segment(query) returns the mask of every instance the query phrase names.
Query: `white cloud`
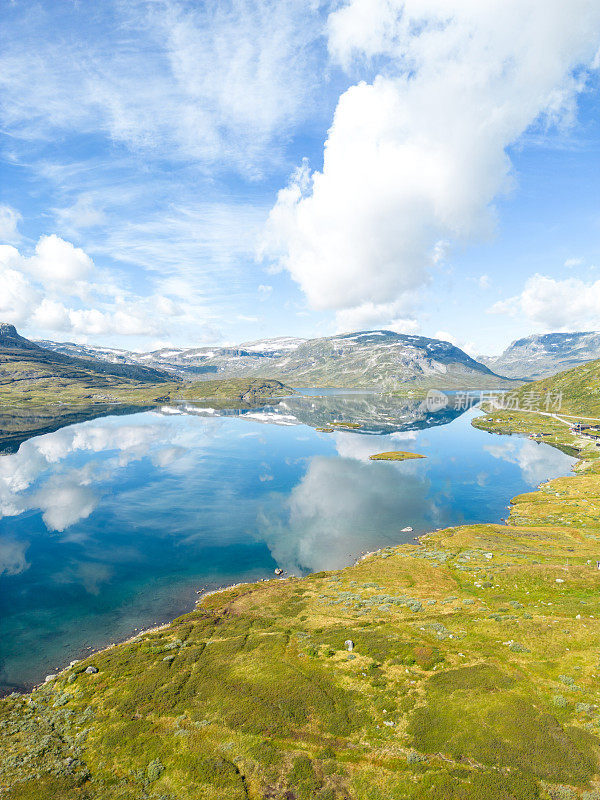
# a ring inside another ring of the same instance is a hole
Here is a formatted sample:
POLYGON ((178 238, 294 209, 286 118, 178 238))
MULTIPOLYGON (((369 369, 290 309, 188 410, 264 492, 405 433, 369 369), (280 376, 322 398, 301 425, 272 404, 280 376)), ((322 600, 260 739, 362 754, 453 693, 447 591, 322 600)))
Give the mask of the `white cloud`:
POLYGON ((48 529, 61 532, 79 521, 88 517, 95 509, 100 499, 97 493, 88 487, 79 485, 74 480, 70 482, 60 481, 48 481, 45 487, 34 493, 30 500, 32 506, 42 508, 42 518, 48 529))
POLYGON ((42 330, 59 331, 68 331, 71 327, 71 322, 68 311, 61 302, 44 298, 40 304, 33 312, 31 316, 31 323, 37 328, 42 330))
POLYGON ((477 347, 473 341, 465 341, 444 330, 439 330, 434 334, 434 338, 444 341, 446 341, 461 349, 469 355, 473 357, 477 354, 477 347))
POLYGON ((573 278, 560 280, 537 274, 528 279, 521 294, 495 304, 490 308, 491 313, 506 314, 527 319, 546 330, 580 330, 600 328, 600 280, 587 283, 579 279, 573 278))
MULTIPOLYGON (((138 424, 93 422, 66 428, 28 440, 19 449, 17 453, 4 456, 0 461, 0 518, 16 516, 28 510, 40 510, 46 527, 50 530, 63 531, 90 515, 126 465, 148 456, 162 468, 168 467, 186 452, 178 440, 178 434, 162 423, 148 422, 138 424), (69 464, 68 457, 77 452, 88 452, 84 466, 69 464)), ((27 567, 23 553, 8 540, 4 548, 0 540, 0 575, 3 570, 13 574, 27 567)), ((195 435, 201 441, 205 433, 201 428, 195 435)))
POLYGON ((0 321, 7 322, 19 325, 27 320, 35 307, 41 301, 41 295, 29 282, 19 269, 14 269, 20 264, 20 256, 17 250, 10 246, 0 246, 0 321))
POLYGON ((575 0, 567 6, 562 0, 507 0, 502 3, 476 3, 468 0, 351 0, 329 16, 329 45, 333 58, 351 73, 369 76, 341 94, 325 146, 322 171, 311 172, 306 162, 296 171, 287 187, 281 190, 269 219, 262 251, 288 270, 314 308, 342 310, 390 303, 427 282, 431 265, 439 258, 439 240, 464 238, 491 232, 494 222, 493 200, 513 186, 512 164, 506 151, 534 122, 563 123, 572 116, 575 98, 586 77, 578 67, 592 63, 600 34, 600 5, 594 0, 575 0), (381 71, 371 80, 375 63, 381 71))
POLYGON ((364 329, 383 328, 399 333, 410 334, 417 333, 421 327, 416 319, 402 315, 405 311, 405 303, 392 302, 379 304, 368 302, 355 307, 340 310, 336 312, 336 332, 351 332, 364 329))
POLYGON ((567 268, 571 269, 584 264, 584 259, 580 258, 574 258, 569 258, 565 260, 564 265, 567 268))
POLYGON ((480 289, 486 290, 489 289, 491 285, 491 280, 488 274, 482 274, 477 280, 480 289))
POLYGON ((23 260, 23 268, 45 284, 71 284, 77 281, 87 279, 94 267, 91 258, 81 249, 53 234, 48 236, 42 236, 36 244, 35 253, 31 258, 23 260))
POLYGON ((4 204, 0 204, 0 242, 12 242, 17 241, 20 237, 18 230, 18 224, 22 218, 20 213, 13 208, 4 204))
POLYGON ((190 319, 199 309, 189 304, 184 308, 180 302, 162 293, 140 297, 117 285, 112 285, 98 272, 89 256, 81 249, 55 235, 41 236, 30 258, 9 245, 0 245, 0 321, 8 322, 44 333, 60 331, 67 332, 75 338, 89 336, 142 336, 157 335, 169 326, 170 321, 181 318, 190 319), (85 279, 94 277, 99 278, 96 284, 85 279))

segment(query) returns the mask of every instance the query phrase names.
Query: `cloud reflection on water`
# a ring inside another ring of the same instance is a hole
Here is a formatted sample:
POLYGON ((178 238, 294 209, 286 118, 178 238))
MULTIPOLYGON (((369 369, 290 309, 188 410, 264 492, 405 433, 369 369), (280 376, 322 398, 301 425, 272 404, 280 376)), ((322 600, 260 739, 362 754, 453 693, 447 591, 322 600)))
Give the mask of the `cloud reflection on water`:
POLYGON ((359 458, 317 456, 311 459, 306 473, 290 493, 272 498, 269 507, 263 507, 259 515, 259 530, 277 563, 292 572, 332 569, 350 561, 361 551, 380 547, 384 541, 395 545, 406 540, 407 535, 400 532, 403 527, 427 520, 431 522, 437 518, 437 509, 428 495, 430 483, 427 477, 407 470, 399 471, 396 464, 365 462, 359 449, 359 458))
MULTIPOLYGON (((172 467, 189 452, 184 431, 178 431, 164 424, 164 418, 151 413, 148 422, 141 424, 117 424, 113 421, 106 420, 69 427, 31 439, 22 444, 17 453, 0 457, 0 518, 17 516, 27 511, 39 510, 47 528, 52 531, 61 532, 89 516, 99 504, 105 491, 114 481, 117 473, 132 463, 150 455, 153 464, 162 470, 172 467), (78 455, 90 459, 83 463, 78 455)), ((196 434, 194 445, 200 442, 196 434)), ((205 432, 203 426, 196 433, 205 432)))
POLYGON ((533 487, 550 478, 569 474, 573 458, 557 449, 548 447, 529 439, 517 438, 512 438, 493 445, 487 445, 483 448, 493 457, 519 466, 524 481, 533 487))

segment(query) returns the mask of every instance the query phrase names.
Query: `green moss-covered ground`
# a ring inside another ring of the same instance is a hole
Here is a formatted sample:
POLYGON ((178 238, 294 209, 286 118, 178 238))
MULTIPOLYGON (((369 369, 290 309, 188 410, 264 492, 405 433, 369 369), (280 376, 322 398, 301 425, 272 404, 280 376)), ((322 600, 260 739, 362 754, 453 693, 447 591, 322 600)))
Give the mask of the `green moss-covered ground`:
MULTIPOLYGON (((348 569, 236 587, 203 598, 194 612, 76 664, 28 695, 7 698, 0 702, 0 783, 3 799, 212 800, 222 799, 351 800, 597 800, 600 796, 600 570, 600 459, 600 448, 572 437, 567 426, 556 421, 553 444, 581 452, 575 475, 549 482, 536 491, 513 499, 508 523, 466 526, 432 532, 417 544, 383 549, 348 569)), ((548 419, 527 414, 507 420, 495 412, 477 426, 545 433, 548 419)))

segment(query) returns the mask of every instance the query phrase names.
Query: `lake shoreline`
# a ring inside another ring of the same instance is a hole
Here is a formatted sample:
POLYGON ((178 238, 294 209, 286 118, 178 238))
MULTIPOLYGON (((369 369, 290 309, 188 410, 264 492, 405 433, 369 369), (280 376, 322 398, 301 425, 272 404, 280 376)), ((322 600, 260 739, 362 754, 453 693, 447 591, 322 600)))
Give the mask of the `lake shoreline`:
MULTIPOLYGON (((281 558, 281 562, 273 562, 268 555, 253 556, 253 562, 247 562, 248 573, 239 576, 240 566, 247 570, 243 555, 239 563, 224 559, 220 570, 210 576, 196 570, 196 564, 192 563, 189 575, 177 573, 178 565, 174 564, 175 571, 157 594, 155 580, 150 585, 150 600, 143 600, 146 591, 144 582, 135 585, 135 596, 128 590, 124 596, 127 600, 127 606, 103 599, 111 594, 104 588, 99 592, 101 614, 96 617, 88 615, 84 605, 78 614, 82 624, 71 632, 71 617, 61 614, 57 620, 57 629, 61 638, 57 647, 52 640, 49 646, 42 648, 34 662, 25 665, 24 656, 33 640, 33 632, 25 636, 22 644, 16 634, 13 639, 13 652, 7 658, 6 678, 0 696, 6 696, 14 692, 27 693, 40 685, 47 674, 63 674, 72 659, 84 660, 145 633, 160 629, 176 618, 192 611, 207 598, 214 594, 230 591, 239 585, 274 581, 267 563, 296 564, 294 530, 288 528, 285 516, 281 532, 291 543, 293 550, 289 555, 295 560, 286 560, 285 553, 274 551, 281 558), (137 631, 133 628, 143 616, 150 620, 137 631), (113 615, 110 619, 102 616, 105 609, 113 615), (208 588, 200 593, 195 587, 203 585, 208 588), (220 582, 218 572, 223 573, 220 582), (218 578, 214 582, 209 577, 218 578)), ((419 496, 409 505, 405 504, 401 494, 399 504, 382 499, 379 483, 382 475, 389 490, 402 489, 407 475, 401 470, 396 470, 394 464, 374 466, 372 471, 361 450, 351 461, 342 453, 330 453, 332 446, 317 440, 314 445, 302 445, 309 458, 317 457, 318 463, 339 467, 346 473, 350 466, 356 480, 355 489, 362 504, 363 485, 366 489, 365 500, 370 499, 370 474, 377 485, 377 503, 387 510, 380 527, 377 518, 371 521, 353 518, 347 532, 345 528, 332 540, 335 558, 317 550, 313 557, 299 562, 312 569, 309 575, 324 570, 329 571, 351 567, 376 554, 387 547, 420 542, 422 538, 444 527, 459 524, 466 518, 468 524, 474 524, 484 519, 465 504, 464 491, 456 508, 451 507, 452 497, 442 515, 433 517, 422 510, 428 498, 419 496), (414 531, 405 530, 403 526, 414 527, 414 531)), ((478 459, 483 448, 481 440, 463 439, 463 435, 472 430, 470 414, 463 417, 463 422, 454 421, 454 427, 447 425, 427 429, 426 433, 417 435, 426 435, 430 457, 427 462, 443 477, 445 467, 444 446, 449 452, 455 449, 457 433, 462 447, 464 441, 463 459, 474 453, 478 459), (456 431, 450 437, 450 446, 445 444, 451 429, 456 431)), ((506 483, 501 495, 497 492, 495 506, 487 509, 499 523, 505 524, 507 501, 518 492, 529 488, 512 466, 511 483, 506 483)), ((342 437, 345 448, 350 444, 358 446, 365 442, 377 452, 379 443, 373 436, 367 439, 360 435, 352 436, 350 432, 343 432, 342 437)), ((301 486, 311 469, 302 465, 291 486, 301 486)), ((454 477, 459 487, 463 481, 471 481, 468 469, 463 466, 459 475, 454 477)), ((260 433, 271 431, 280 439, 282 428, 260 425, 260 433)), ((107 426, 118 434, 121 427, 115 417, 107 426)), ((237 424, 237 419, 229 424, 235 430, 236 440, 244 441, 237 432, 243 431, 237 424)), ((563 471, 550 473, 546 477, 568 474, 567 467, 563 464, 563 471)), ((122 532, 117 541, 117 547, 124 540, 127 536, 122 532)), ((169 429, 181 425, 177 422, 168 422, 169 429)), ((88 430, 90 424, 86 422, 87 427, 82 427, 80 436, 88 430)), ((240 540, 246 547, 249 543, 248 536, 240 540)), ((171 441, 171 432, 166 435, 165 441, 171 441)), ((50 537, 47 541, 60 541, 55 537, 50 537)), ((68 614, 71 609, 65 605, 64 610, 68 614)), ((164 418, 176 421, 176 416, 164 418)), ((181 555, 175 551, 176 558, 181 559, 181 555)), ((409 485, 413 484, 412 470, 409 485)), ((79 550, 75 555, 81 557, 79 550)))

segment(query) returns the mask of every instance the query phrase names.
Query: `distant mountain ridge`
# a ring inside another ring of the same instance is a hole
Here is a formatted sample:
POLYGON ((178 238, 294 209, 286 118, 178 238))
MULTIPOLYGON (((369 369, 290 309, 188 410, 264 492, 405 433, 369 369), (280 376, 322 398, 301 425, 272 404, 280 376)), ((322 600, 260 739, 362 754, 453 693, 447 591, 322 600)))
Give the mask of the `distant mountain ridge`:
POLYGON ((188 378, 241 377, 272 377, 299 386, 356 387, 390 389, 412 386, 422 388, 495 388, 506 385, 507 381, 451 343, 414 335, 400 334, 386 330, 374 330, 309 339, 289 337, 259 340, 228 347, 166 348, 146 353, 138 353, 108 348, 98 348, 68 343, 40 342, 45 348, 82 358, 98 358, 125 364, 141 364, 188 378))
POLYGON ((513 378, 536 379, 547 377, 587 362, 600 358, 600 332, 577 332, 575 333, 552 333, 530 336, 514 341, 501 355, 493 357, 478 356, 478 360, 497 373, 513 378))
POLYGON ((10 372, 14 371, 11 365, 18 360, 30 365, 28 368, 30 372, 36 368, 43 369, 45 377, 49 366, 56 372, 69 377, 82 377, 89 378, 94 374, 144 382, 157 383, 173 380, 173 375, 164 371, 134 362, 117 363, 102 359, 92 359, 88 356, 83 357, 62 351, 57 348, 48 349, 19 335, 15 327, 6 323, 0 323, 0 381, 5 371, 10 380, 10 372))

